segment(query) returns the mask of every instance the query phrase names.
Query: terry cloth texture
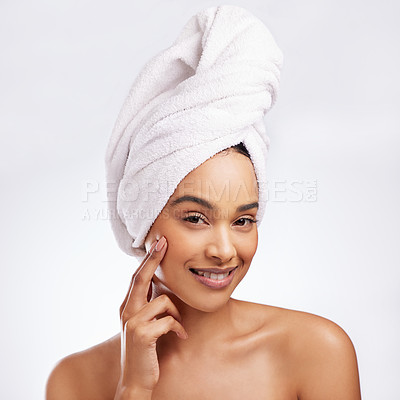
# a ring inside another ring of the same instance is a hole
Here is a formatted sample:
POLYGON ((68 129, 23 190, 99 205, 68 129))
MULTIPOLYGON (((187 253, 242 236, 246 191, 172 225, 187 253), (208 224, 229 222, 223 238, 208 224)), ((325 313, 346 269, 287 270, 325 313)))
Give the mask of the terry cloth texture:
POLYGON ((250 154, 255 171, 259 188, 259 206, 257 217, 259 225, 264 214, 267 198, 266 162, 270 141, 266 133, 263 117, 276 101, 283 56, 272 35, 263 22, 241 7, 229 5, 222 5, 203 10, 189 19, 174 43, 147 62, 135 80, 119 114, 108 145, 105 155, 108 204, 112 228, 119 246, 126 254, 141 258, 146 254, 144 243, 147 233, 178 185, 188 173, 219 152, 242 141, 250 154))

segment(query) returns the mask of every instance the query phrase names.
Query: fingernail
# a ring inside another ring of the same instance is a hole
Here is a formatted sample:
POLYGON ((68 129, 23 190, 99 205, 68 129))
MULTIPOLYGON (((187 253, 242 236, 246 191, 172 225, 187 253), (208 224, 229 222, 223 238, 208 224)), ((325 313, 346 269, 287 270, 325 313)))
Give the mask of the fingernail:
POLYGON ((151 253, 154 249, 157 243, 157 240, 155 241, 154 242, 151 246, 148 252, 149 253, 151 253))
POLYGON ((166 242, 166 240, 164 236, 162 236, 162 237, 158 242, 156 246, 156 251, 161 251, 164 246, 166 242))
POLYGON ((182 333, 181 332, 177 332, 177 336, 183 339, 188 339, 188 336, 186 332, 182 333))

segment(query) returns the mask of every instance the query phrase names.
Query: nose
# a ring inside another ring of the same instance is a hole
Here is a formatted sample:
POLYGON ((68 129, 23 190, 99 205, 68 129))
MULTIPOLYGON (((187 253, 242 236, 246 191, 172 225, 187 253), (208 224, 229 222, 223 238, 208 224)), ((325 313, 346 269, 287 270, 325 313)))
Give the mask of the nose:
POLYGON ((210 237, 210 240, 206 247, 206 256, 218 260, 222 264, 228 263, 233 258, 237 256, 236 248, 229 232, 229 228, 225 228, 221 226, 222 227, 216 227, 213 229, 213 233, 210 237))

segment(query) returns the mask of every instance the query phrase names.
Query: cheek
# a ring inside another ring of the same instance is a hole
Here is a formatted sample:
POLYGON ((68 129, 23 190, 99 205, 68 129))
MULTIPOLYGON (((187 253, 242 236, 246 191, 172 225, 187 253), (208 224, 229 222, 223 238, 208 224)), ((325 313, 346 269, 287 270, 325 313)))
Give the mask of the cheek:
POLYGON ((162 234, 166 237, 168 246, 165 254, 156 273, 159 278, 163 280, 167 277, 173 277, 178 268, 183 268, 186 262, 194 256, 198 251, 199 242, 192 239, 194 238, 175 226, 163 229, 160 233, 160 237, 162 234))
POLYGON ((185 230, 175 226, 163 232, 168 242, 168 247, 164 259, 169 262, 178 262, 186 259, 196 252, 196 240, 194 240, 193 236, 189 234, 185 230))
POLYGON ((249 237, 243 240, 238 247, 238 251, 241 256, 245 262, 246 263, 250 263, 256 252, 258 244, 258 234, 257 229, 255 229, 253 234, 249 237))

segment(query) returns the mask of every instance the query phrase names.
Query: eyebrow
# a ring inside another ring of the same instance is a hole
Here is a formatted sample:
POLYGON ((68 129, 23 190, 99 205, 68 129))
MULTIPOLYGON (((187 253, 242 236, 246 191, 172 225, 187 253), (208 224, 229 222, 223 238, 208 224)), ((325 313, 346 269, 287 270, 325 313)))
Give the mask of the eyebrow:
MULTIPOLYGON (((183 202, 193 202, 205 207, 211 210, 213 210, 216 208, 211 203, 204 199, 193 196, 186 195, 181 197, 180 197, 172 201, 171 206, 173 207, 183 202)), ((242 205, 238 207, 237 208, 236 212, 242 212, 253 208, 257 208, 259 207, 259 203, 257 202, 253 202, 253 203, 242 205)))

